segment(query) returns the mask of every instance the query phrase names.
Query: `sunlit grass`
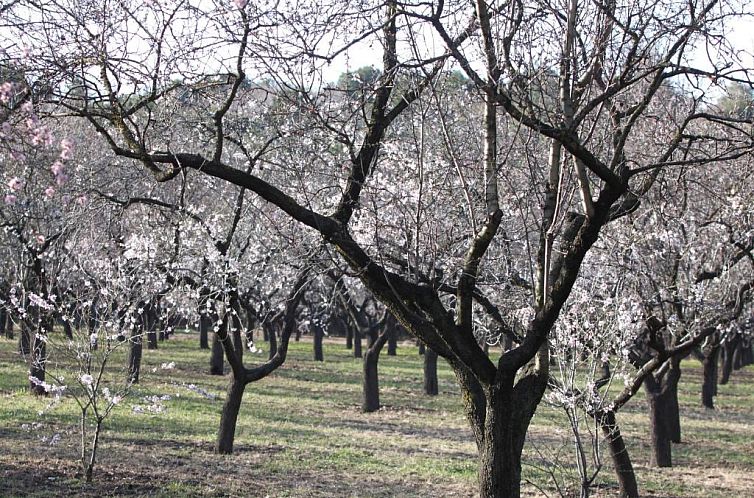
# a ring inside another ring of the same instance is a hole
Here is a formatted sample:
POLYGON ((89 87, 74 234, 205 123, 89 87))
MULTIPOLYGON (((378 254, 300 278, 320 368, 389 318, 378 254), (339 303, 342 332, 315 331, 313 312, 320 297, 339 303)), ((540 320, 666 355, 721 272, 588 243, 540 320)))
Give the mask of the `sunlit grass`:
MULTIPOLYGON (((0 338, 0 496, 58 496, 72 486, 76 494, 93 497, 105 494, 173 496, 474 496, 476 476, 476 450, 462 412, 459 393, 451 370, 439 362, 440 397, 422 395, 421 359, 412 343, 403 343, 394 358, 383 354, 380 360, 381 410, 373 414, 361 414, 361 362, 339 343, 325 344, 325 362, 313 362, 310 342, 292 343, 288 362, 270 377, 247 387, 236 434, 236 454, 218 457, 212 451, 228 377, 209 376, 209 352, 200 350, 195 336, 179 334, 153 351, 145 350, 141 381, 107 421, 94 483, 86 487, 76 478, 77 409, 69 399, 49 410, 50 399, 28 396, 25 365, 16 353, 16 343, 0 338), (146 396, 167 395, 165 414, 133 413, 133 405, 147 405, 146 396), (160 368, 167 361, 177 364, 172 370, 160 368), (59 434, 59 444, 49 445, 52 435, 59 434), (197 393, 190 385, 203 389, 210 397, 197 393)), ((639 394, 619 415, 643 493, 649 496, 745 496, 754 470, 754 379, 749 371, 735 372, 728 386, 720 386, 716 412, 702 409, 699 401, 700 369, 697 361, 685 361, 680 394, 684 443, 674 446, 674 469, 649 469, 649 435, 643 393, 639 394)), ((562 413, 543 405, 535 418, 525 453, 524 475, 529 495, 557 495, 551 475, 574 485, 571 436, 562 413), (566 468, 552 468, 554 457, 566 468)), ((602 455, 605 464, 595 496, 612 496, 616 490, 607 455, 602 455)), ((123 357, 114 358, 109 375, 123 375, 123 357)), ((265 359, 247 354, 246 361, 265 359)))

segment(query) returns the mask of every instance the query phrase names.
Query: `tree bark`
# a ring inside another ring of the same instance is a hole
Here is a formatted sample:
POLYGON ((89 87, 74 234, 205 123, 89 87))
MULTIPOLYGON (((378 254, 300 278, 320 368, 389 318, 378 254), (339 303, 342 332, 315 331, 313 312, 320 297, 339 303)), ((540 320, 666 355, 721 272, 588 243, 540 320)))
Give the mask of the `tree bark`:
POLYGON ((392 314, 389 314, 386 318, 385 325, 388 334, 387 343, 387 354, 390 356, 396 356, 397 352, 397 343, 399 332, 399 326, 398 322, 392 314))
POLYGON ((724 343, 722 347, 722 362, 721 375, 719 381, 719 385, 726 385, 728 382, 733 369, 734 353, 737 347, 737 344, 740 339, 737 333, 734 337, 724 343))
POLYGON ((521 455, 526 431, 520 432, 520 422, 517 418, 513 409, 512 378, 485 389, 486 406, 483 430, 483 436, 479 453, 479 485, 481 498, 520 498, 521 464, 521 455))
POLYGON ((269 348, 269 353, 268 357, 270 358, 274 357, 277 352, 278 347, 277 344, 277 333, 274 325, 270 324, 263 325, 267 333, 267 338, 269 342, 268 346, 269 348))
MULTIPOLYGON (((39 334, 35 334, 32 347, 29 372, 30 376, 41 382, 45 381, 46 369, 46 341, 41 338, 41 335, 50 332, 49 330, 44 330, 39 334)), ((30 388, 33 394, 42 395, 46 394, 45 388, 35 381, 30 381, 30 388)))
POLYGON ((362 350, 362 335, 360 331, 357 326, 349 327, 352 331, 353 341, 353 354, 355 358, 362 358, 363 355, 362 350))
POLYGON ((212 334, 212 345, 210 359, 210 375, 224 375, 224 352, 221 340, 217 332, 212 334))
POLYGON ((225 400, 223 405, 220 424, 215 451, 220 454, 232 454, 234 442, 237 420, 246 384, 244 379, 237 379, 233 376, 230 382, 225 400))
POLYGON ((10 340, 14 339, 14 321, 13 321, 11 313, 7 313, 6 317, 6 321, 5 336, 10 340))
POLYGON ((31 353, 31 332, 26 324, 22 322, 20 326, 19 345, 19 352, 23 358, 27 358, 31 353))
POLYGON ((353 331, 350 327, 346 327, 346 349, 350 350, 353 349, 353 331))
POLYGON ((652 443, 653 450, 651 464, 657 467, 672 467, 672 450, 671 443, 673 434, 672 409, 672 399, 664 385, 663 380, 658 381, 651 375, 644 380, 644 385, 650 412, 650 420, 652 443))
POLYGON ((139 382, 140 370, 142 355, 142 335, 141 331, 138 327, 132 328, 131 336, 129 340, 130 343, 128 359, 128 381, 133 384, 137 384, 139 382))
POLYGON ((702 403, 705 408, 714 409, 714 398, 717 394, 718 361, 720 349, 719 345, 717 345, 704 352, 703 361, 702 359, 703 367, 702 403))
POLYGON ((619 428, 617 424, 614 412, 609 411, 598 415, 598 420, 602 431, 607 441, 613 465, 619 485, 621 498, 639 498, 638 488, 636 477, 629 454, 619 428))
POLYGON ((438 357, 437 353, 430 348, 428 346, 425 351, 423 364, 424 384, 424 390, 425 394, 433 396, 439 394, 437 371, 437 363, 438 357))
POLYGON ((313 340, 313 357, 314 361, 324 361, 323 352, 323 347, 324 329, 318 324, 314 323, 312 324, 313 340))
POLYGON ((363 363, 363 396, 362 411, 366 413, 377 411, 380 407, 378 372, 378 362, 380 353, 387 340, 387 334, 384 330, 370 346, 364 356, 363 363))
POLYGON ((212 321, 210 317, 206 314, 202 313, 199 320, 199 335, 200 349, 209 349, 209 331, 212 325, 212 321))

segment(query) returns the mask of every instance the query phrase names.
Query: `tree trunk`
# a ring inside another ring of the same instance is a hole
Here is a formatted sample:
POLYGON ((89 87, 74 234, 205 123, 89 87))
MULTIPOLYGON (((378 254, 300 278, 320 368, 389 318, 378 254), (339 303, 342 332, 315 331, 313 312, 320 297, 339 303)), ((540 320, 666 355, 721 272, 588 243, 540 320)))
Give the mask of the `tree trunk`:
POLYGON ((313 357, 314 361, 324 361, 323 354, 323 347, 324 329, 318 324, 312 324, 313 338, 313 357))
POLYGON ((264 327, 267 331, 267 335, 269 342, 269 352, 268 359, 274 357, 277 352, 278 347, 277 344, 277 332, 275 326, 270 324, 264 327))
POLYGON ((362 411, 366 413, 377 411, 380 407, 378 373, 378 362, 380 353, 387 340, 387 333, 383 332, 376 339, 367 350, 363 360, 363 396, 362 411))
POLYGON ((397 344, 398 332, 397 327, 394 326, 389 329, 388 333, 387 352, 388 356, 397 356, 397 344))
POLYGON ((670 421, 668 417, 669 403, 669 398, 662 388, 662 383, 657 381, 650 375, 645 379, 644 384, 645 389, 650 412, 650 426, 653 450, 651 464, 657 467, 672 467, 671 431, 670 421))
POLYGON ((356 327, 352 327, 353 341, 353 354, 355 358, 362 358, 363 355, 362 350, 362 336, 361 331, 356 327))
POLYGON ((0 335, 9 339, 13 338, 7 335, 7 330, 8 314, 6 309, 0 306, 0 335))
POLYGON ((674 365, 666 376, 666 385, 665 387, 668 398, 668 402, 666 412, 666 416, 668 420, 669 435, 672 443, 681 443, 680 409, 678 399, 678 386, 681 374, 680 367, 680 359, 674 361, 674 365))
POLYGON ((200 349, 209 349, 209 331, 212 325, 212 320, 208 315, 204 314, 200 314, 199 325, 199 335, 200 349))
POLYGON ((228 322, 231 329, 229 334, 232 339, 233 346, 240 361, 242 362, 245 348, 245 337, 242 333, 242 324, 240 320, 240 309, 235 309, 236 313, 232 315, 230 320, 228 322))
POLYGON ((734 350, 736 350, 738 341, 740 340, 737 333, 735 337, 725 342, 722 347, 722 364, 721 375, 719 381, 719 385, 726 385, 728 382, 733 369, 734 350))
POLYGON ((353 349, 353 330, 350 326, 346 326, 345 328, 346 334, 346 349, 350 349, 349 350, 353 349))
POLYGON ((428 347, 425 350, 423 367, 424 381, 424 392, 428 395, 436 395, 439 393, 437 371, 437 366, 438 354, 428 347))
POLYGON ((220 454, 232 454, 237 420, 246 384, 243 379, 237 379, 233 377, 230 382, 225 401, 224 401, 215 451, 220 454))
POLYGON ((479 481, 480 497, 485 498, 520 498, 521 464, 521 456, 526 429, 522 427, 513 410, 512 380, 486 389, 486 407, 482 441, 479 451, 479 481))
POLYGON ((147 341, 147 350, 154 350, 158 348, 158 338, 156 330, 157 318, 155 307, 152 303, 148 303, 143 311, 142 318, 144 324, 143 328, 146 333, 147 341))
POLYGON ((33 341, 33 345, 31 354, 29 375, 35 379, 34 381, 30 381, 30 386, 31 392, 38 395, 42 395, 46 394, 44 387, 38 383, 45 381, 46 367, 46 341, 41 338, 41 335, 51 331, 47 330, 39 334, 35 334, 33 341))
POLYGON ((26 324, 22 321, 20 326, 19 347, 19 352, 24 358, 28 358, 31 352, 31 332, 26 324))
POLYGON ((418 345, 418 354, 420 355, 424 355, 425 353, 425 344, 422 342, 421 341, 418 345))
POLYGON ((638 488, 636 477, 628 451, 626 447, 615 418, 615 413, 611 411, 598 415, 598 421, 602 431, 607 441, 620 490, 620 498, 639 498, 638 488))
POLYGON ((137 327, 132 329, 131 336, 129 340, 130 342, 128 361, 128 381, 133 384, 137 384, 139 382, 140 370, 142 355, 142 333, 137 327))
POLYGON ((210 375, 224 375, 224 352, 221 340, 219 337, 218 333, 212 333, 212 345, 210 359, 210 375))
POLYGON ((717 345, 704 352, 703 363, 702 403, 705 408, 714 409, 714 398, 717 394, 718 363, 720 347, 717 345))
POLYGON ((5 336, 10 340, 14 339, 14 321, 13 321, 11 313, 7 313, 6 317, 6 321, 5 336))

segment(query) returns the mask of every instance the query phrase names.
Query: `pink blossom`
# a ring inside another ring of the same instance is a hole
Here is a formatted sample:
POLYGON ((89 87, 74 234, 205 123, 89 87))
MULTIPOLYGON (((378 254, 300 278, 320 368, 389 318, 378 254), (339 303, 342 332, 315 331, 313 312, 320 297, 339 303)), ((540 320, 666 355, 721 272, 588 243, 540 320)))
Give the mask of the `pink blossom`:
POLYGON ((64 173, 60 173, 59 175, 56 175, 56 183, 60 186, 64 185, 67 181, 69 176, 64 173))
POLYGON ((45 189, 44 193, 47 198, 51 198, 53 197, 55 193, 55 189, 51 186, 46 189, 45 189))
POLYGON ((87 197, 82 195, 76 198, 76 203, 80 205, 84 205, 86 203, 87 199, 87 197))
POLYGON ((9 188, 13 191, 19 191, 23 186, 23 180, 17 177, 13 177, 7 184, 9 188))
POLYGON ((56 161, 51 165, 50 169, 52 173, 56 176, 57 176, 63 173, 64 168, 64 164, 60 161, 56 161))
POLYGON ((42 244, 44 244, 45 240, 46 240, 44 236, 40 234, 37 234, 35 238, 37 243, 41 245, 42 244))
POLYGON ((60 145, 61 149, 60 158, 64 160, 70 159, 72 155, 74 147, 73 141, 69 139, 65 138, 65 139, 61 140, 60 145))
POLYGON ((234 1, 236 5, 239 9, 244 9, 247 4, 248 0, 234 0, 234 1))
POLYGON ((7 194, 4 199, 5 204, 7 205, 11 205, 15 204, 17 200, 17 196, 13 194, 7 194))

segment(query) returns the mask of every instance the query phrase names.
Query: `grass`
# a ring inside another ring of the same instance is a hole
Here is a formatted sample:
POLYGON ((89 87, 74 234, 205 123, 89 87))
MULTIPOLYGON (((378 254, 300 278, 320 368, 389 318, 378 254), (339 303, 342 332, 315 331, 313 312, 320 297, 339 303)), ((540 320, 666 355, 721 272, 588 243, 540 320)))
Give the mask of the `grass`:
MULTIPOLYGON (((47 411, 50 400, 27 395, 26 366, 15 352, 16 343, 0 337, 0 496, 271 496, 375 496, 475 496, 476 450, 463 415, 453 374, 443 362, 439 363, 440 395, 432 398, 422 395, 421 359, 409 342, 401 345, 398 356, 380 358, 381 411, 371 414, 360 413, 361 365, 340 342, 325 343, 325 363, 312 362, 311 342, 292 343, 288 362, 270 377, 247 387, 237 429, 235 455, 214 455, 212 449, 228 378, 208 375, 208 351, 199 350, 197 338, 182 333, 144 355, 142 381, 107 421, 93 484, 82 484, 77 463, 77 411, 70 399, 47 411), (168 395, 165 413, 133 413, 132 405, 148 405, 145 396, 168 395), (188 388, 190 383, 215 396, 210 399, 188 388), (176 368, 164 371, 160 364, 174 360, 176 368), (49 444, 54 434, 60 435, 57 444, 49 444)), ((619 415, 644 497, 721 497, 749 495, 754 487, 754 378, 751 371, 737 371, 728 386, 720 386, 716 411, 703 410, 700 404, 701 369, 697 361, 684 362, 680 397, 684 443, 673 446, 674 468, 657 470, 648 466, 650 443, 645 403, 640 393, 619 415)), ((535 417, 525 452, 525 494, 531 496, 558 495, 551 476, 556 475, 566 487, 575 484, 570 436, 563 414, 543 404, 535 417), (551 466, 554 459, 560 460, 561 467, 551 466)), ((613 496, 617 491, 607 455, 595 496, 613 496)), ((111 375, 124 375, 117 360, 111 375)))

